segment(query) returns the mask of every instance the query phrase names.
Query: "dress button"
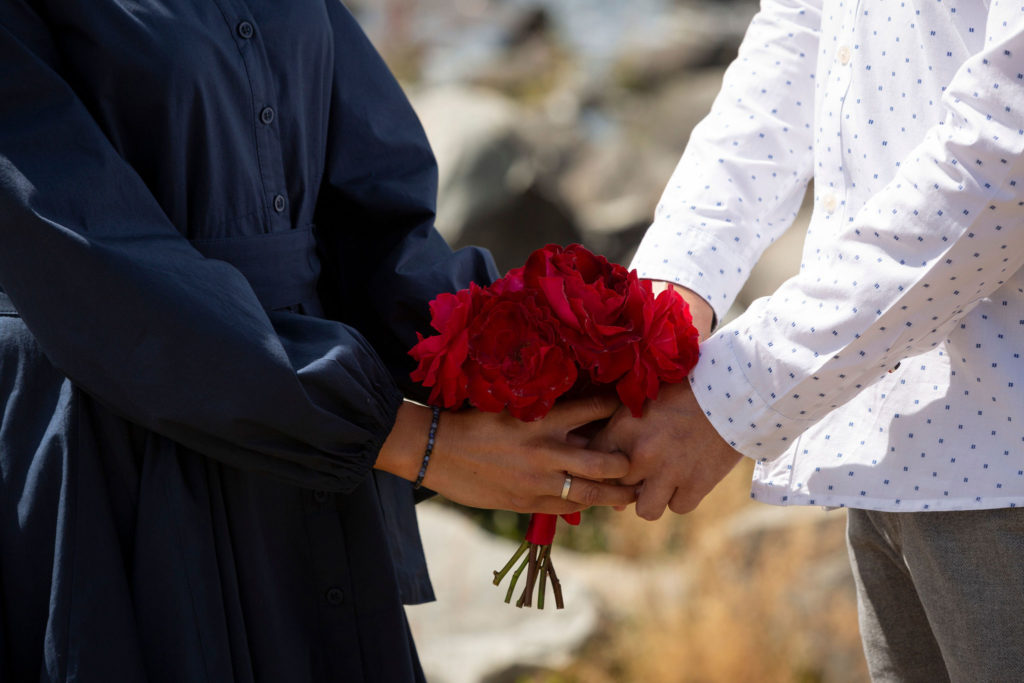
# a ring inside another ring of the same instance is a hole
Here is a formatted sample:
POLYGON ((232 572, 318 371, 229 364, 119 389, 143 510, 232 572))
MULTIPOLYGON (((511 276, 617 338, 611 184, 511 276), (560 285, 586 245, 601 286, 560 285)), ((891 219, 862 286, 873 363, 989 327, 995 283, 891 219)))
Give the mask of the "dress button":
POLYGON ((333 587, 328 589, 325 595, 326 601, 330 604, 336 606, 342 604, 344 601, 344 592, 339 588, 333 587))
POLYGON ((828 214, 834 213, 838 205, 838 200, 834 194, 829 194, 824 197, 822 206, 828 214))
POLYGON ((280 194, 276 194, 273 199, 273 207, 276 212, 280 213, 284 211, 286 207, 287 203, 285 197, 280 194))
POLYGON ((319 490, 314 492, 314 500, 318 503, 326 503, 331 495, 328 492, 319 490))
POLYGON ((260 113, 260 119, 263 123, 268 125, 272 123, 275 117, 275 113, 273 108, 268 106, 262 109, 260 113))
POLYGON ((236 29, 239 36, 244 39, 250 39, 254 34, 254 27, 249 21, 242 21, 237 25, 236 29))
POLYGON ((851 59, 851 51, 849 46, 844 45, 839 48, 838 52, 838 56, 839 62, 843 65, 848 65, 851 59))

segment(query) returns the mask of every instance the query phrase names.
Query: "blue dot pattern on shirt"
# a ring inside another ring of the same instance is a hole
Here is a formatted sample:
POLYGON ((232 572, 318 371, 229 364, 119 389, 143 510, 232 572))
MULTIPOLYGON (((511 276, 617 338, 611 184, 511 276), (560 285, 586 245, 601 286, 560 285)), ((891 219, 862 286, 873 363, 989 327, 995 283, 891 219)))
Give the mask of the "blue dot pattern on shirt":
POLYGON ((1024 504, 1024 275, 1024 3, 1001 0, 884 0, 838 1, 764 0, 708 117, 696 128, 633 263, 643 277, 673 281, 704 295, 722 318, 759 255, 792 222, 810 178, 814 178, 814 211, 808 230, 799 274, 706 341, 691 381, 699 401, 718 431, 757 463, 752 496, 772 503, 838 505, 887 510, 992 508, 1024 504))

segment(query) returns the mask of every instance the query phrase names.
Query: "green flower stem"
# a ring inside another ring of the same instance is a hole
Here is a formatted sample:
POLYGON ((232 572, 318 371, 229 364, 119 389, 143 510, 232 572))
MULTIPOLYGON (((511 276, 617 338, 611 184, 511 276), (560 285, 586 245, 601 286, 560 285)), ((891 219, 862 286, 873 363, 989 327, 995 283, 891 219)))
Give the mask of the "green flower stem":
POLYGON ((524 540, 511 558, 501 570, 492 572, 494 573, 493 585, 499 585, 501 581, 514 565, 523 553, 527 550, 530 545, 528 541, 524 540))
POLYGON ((537 609, 544 609, 545 591, 547 580, 547 566, 550 560, 550 555, 551 545, 543 546, 538 562, 539 581, 537 605, 537 609))
POLYGON ((515 586, 522 572, 529 562, 529 558, 523 558, 522 562, 518 568, 513 574, 505 597, 505 602, 510 603, 515 586))

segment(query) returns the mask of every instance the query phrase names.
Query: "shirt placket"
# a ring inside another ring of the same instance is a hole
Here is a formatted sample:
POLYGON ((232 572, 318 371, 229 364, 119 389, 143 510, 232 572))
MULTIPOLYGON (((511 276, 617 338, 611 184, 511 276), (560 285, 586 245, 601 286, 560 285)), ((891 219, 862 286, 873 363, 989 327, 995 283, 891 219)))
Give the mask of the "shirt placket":
POLYGON ((859 142, 858 133, 849 130, 843 123, 848 116, 845 105, 851 87, 853 70, 856 66, 858 47, 854 30, 856 13, 860 11, 861 1, 847 2, 839 3, 840 14, 831 48, 830 67, 827 72, 819 115, 819 143, 817 147, 817 158, 818 172, 815 179, 815 207, 822 221, 835 225, 845 216, 846 197, 849 186, 846 159, 847 154, 855 152, 859 142))

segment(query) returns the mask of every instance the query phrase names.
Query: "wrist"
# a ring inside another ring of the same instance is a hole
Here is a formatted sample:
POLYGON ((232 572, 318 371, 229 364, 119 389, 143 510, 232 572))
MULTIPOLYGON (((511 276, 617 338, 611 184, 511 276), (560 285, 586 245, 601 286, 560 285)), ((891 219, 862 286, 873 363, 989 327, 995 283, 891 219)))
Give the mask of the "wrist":
POLYGON ((650 280, 655 294, 669 287, 673 288, 684 300, 688 304, 694 326, 698 332, 700 341, 704 341, 711 334, 716 322, 715 312, 711 305, 703 298, 692 290, 672 282, 660 280, 650 280))
POLYGON ((419 489, 426 475, 432 453, 434 449, 436 435, 440 420, 441 408, 436 406, 431 406, 431 420, 427 442, 419 471, 413 485, 413 489, 419 489))
POLYGON ((382 446, 374 467, 390 473, 412 482, 416 480, 421 467, 431 425, 432 417, 432 408, 405 400, 399 407, 394 426, 382 446))

